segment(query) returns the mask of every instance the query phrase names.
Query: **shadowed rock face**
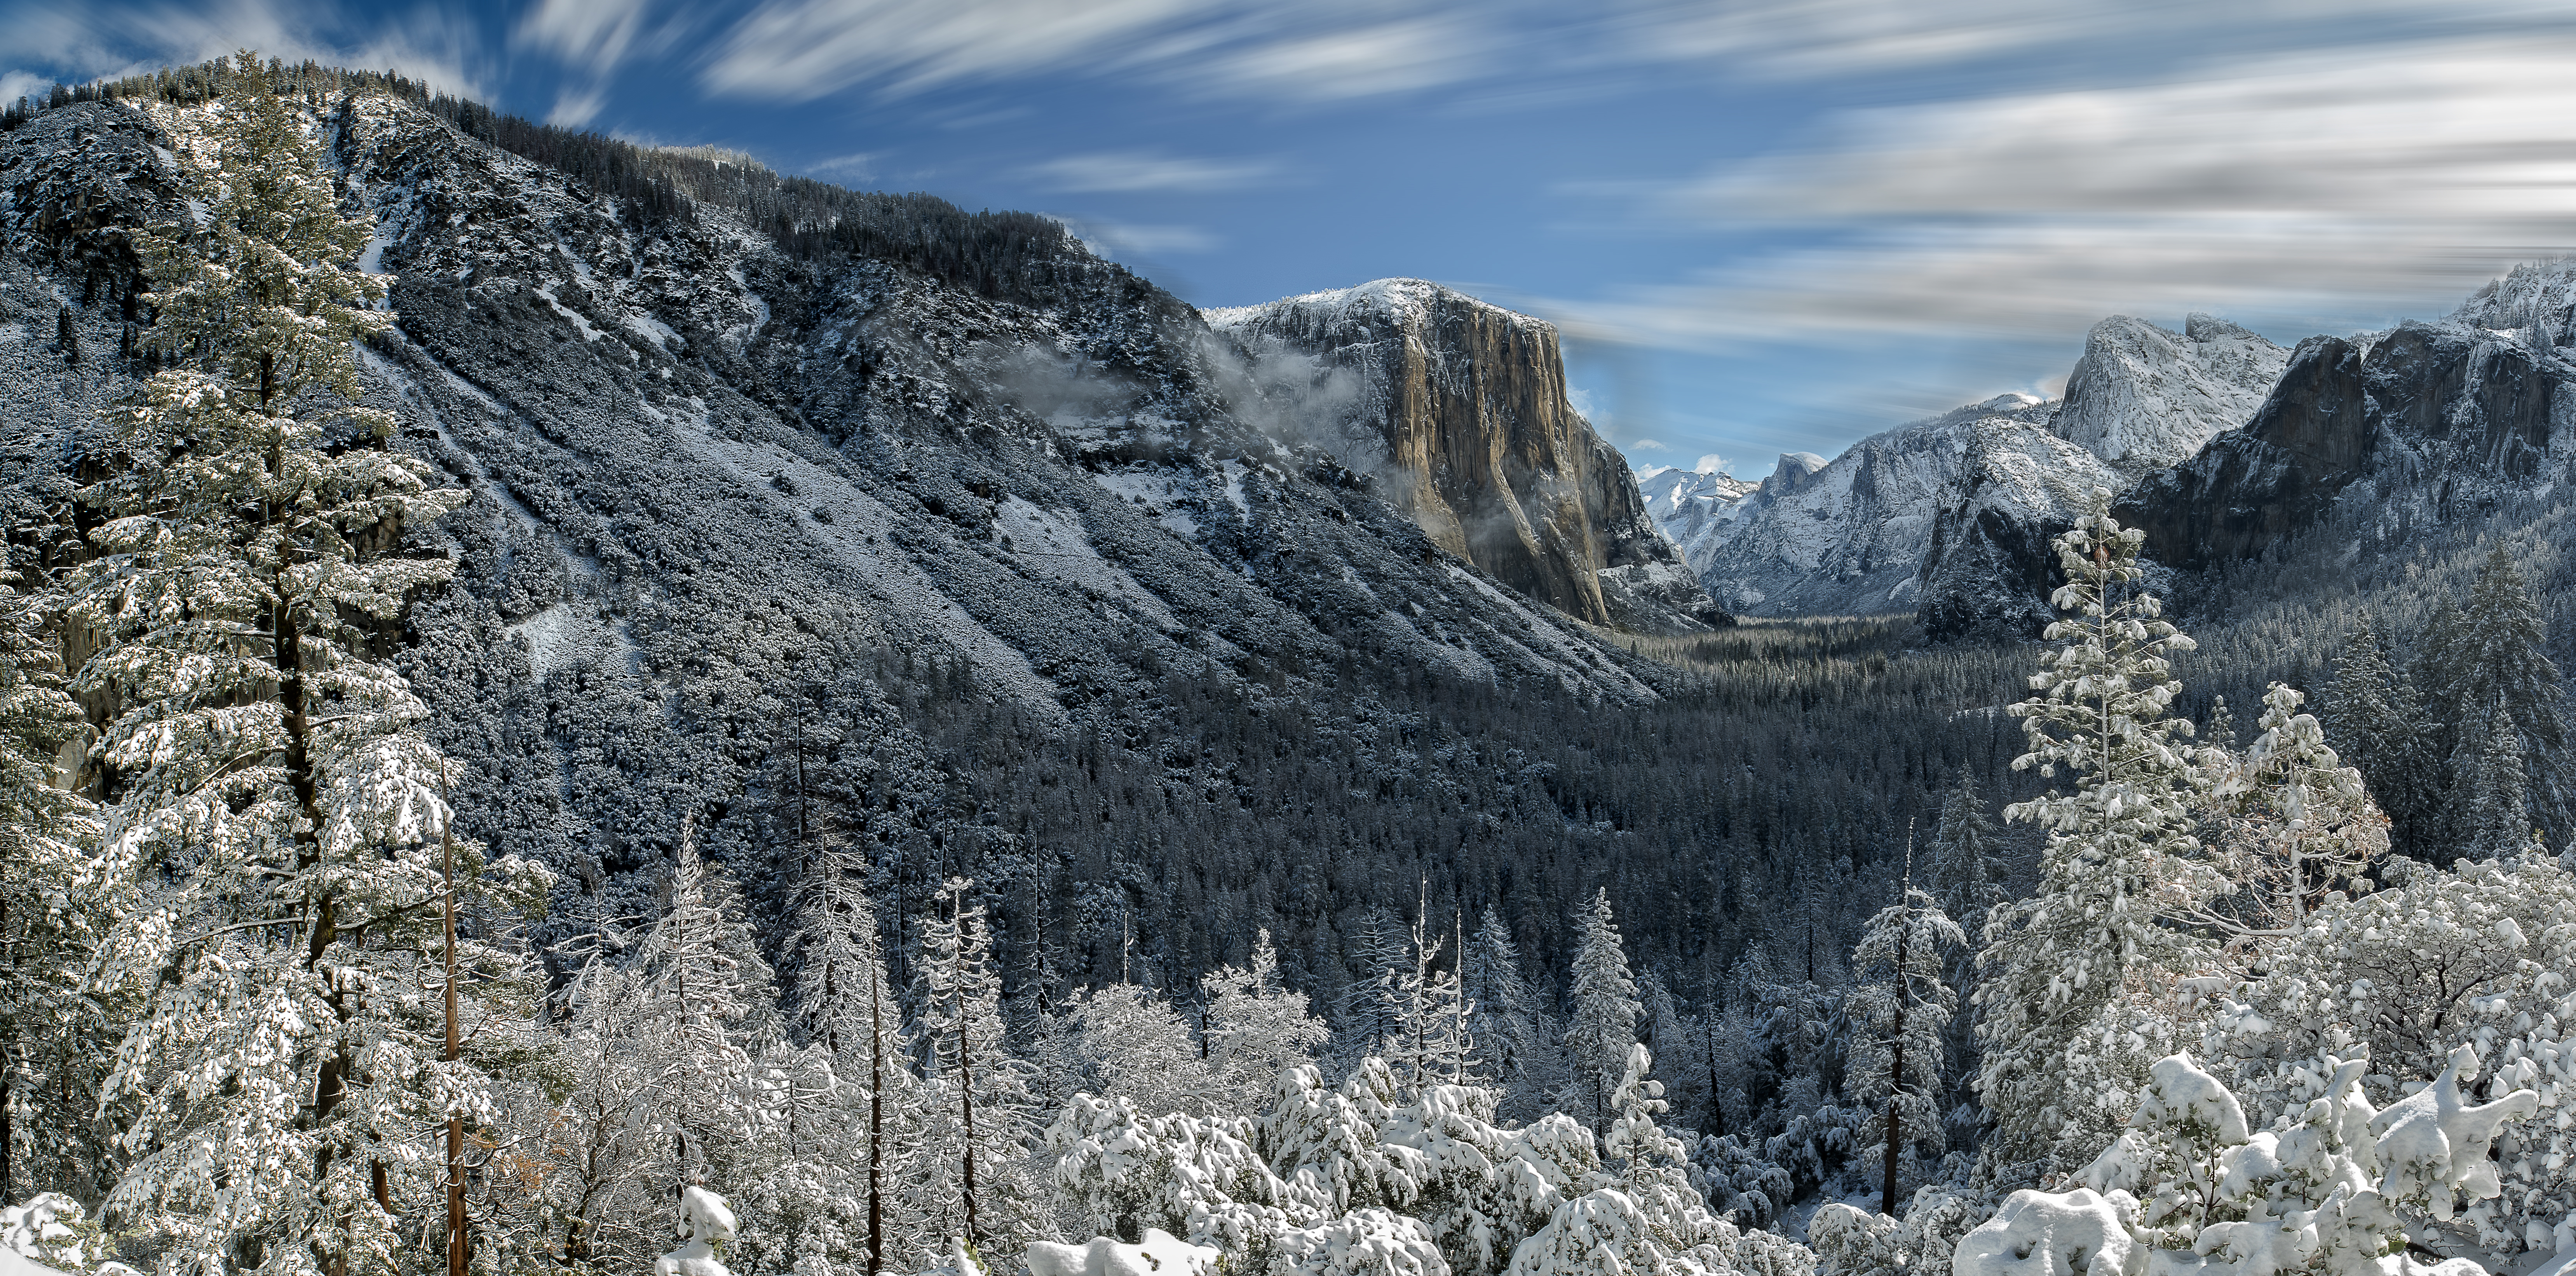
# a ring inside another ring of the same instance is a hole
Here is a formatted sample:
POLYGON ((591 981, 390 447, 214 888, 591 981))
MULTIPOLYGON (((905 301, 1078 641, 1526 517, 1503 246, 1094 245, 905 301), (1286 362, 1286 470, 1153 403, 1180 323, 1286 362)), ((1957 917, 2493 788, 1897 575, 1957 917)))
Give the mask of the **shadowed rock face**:
POLYGON ((2280 383, 2244 430, 2220 437, 2192 460, 2146 477, 2120 506, 2119 517, 2147 531, 2147 552, 2168 565, 2190 568, 2257 556, 2285 537, 2318 522, 2353 484, 2368 477, 2438 504, 2527 483, 2539 474, 2550 452, 2552 412, 2576 370, 2515 340, 2461 323, 2407 323, 2372 342, 2320 336, 2301 343, 2280 383))
POLYGON ((1298 442, 1321 441, 1346 466, 1375 478, 1385 498, 1405 510, 1433 541, 1514 587, 1584 621, 1659 632, 1681 632, 1728 623, 1653 521, 1629 468, 1569 402, 1555 327, 1420 280, 1388 280, 1246 308, 1205 312, 1213 328, 1237 341, 1298 442))

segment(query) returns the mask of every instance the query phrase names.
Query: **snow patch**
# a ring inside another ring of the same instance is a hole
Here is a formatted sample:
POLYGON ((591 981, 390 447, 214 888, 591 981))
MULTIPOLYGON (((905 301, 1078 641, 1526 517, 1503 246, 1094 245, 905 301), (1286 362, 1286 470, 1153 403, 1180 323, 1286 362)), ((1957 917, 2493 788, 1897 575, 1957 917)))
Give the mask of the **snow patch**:
POLYGON ((1064 581, 1093 593, 1121 598, 1166 632, 1184 627, 1161 600, 1124 569, 1099 556, 1079 521, 1067 513, 1046 510, 1016 495, 1007 496, 995 507, 995 528, 1011 542, 1011 553, 1020 558, 1029 574, 1064 581))

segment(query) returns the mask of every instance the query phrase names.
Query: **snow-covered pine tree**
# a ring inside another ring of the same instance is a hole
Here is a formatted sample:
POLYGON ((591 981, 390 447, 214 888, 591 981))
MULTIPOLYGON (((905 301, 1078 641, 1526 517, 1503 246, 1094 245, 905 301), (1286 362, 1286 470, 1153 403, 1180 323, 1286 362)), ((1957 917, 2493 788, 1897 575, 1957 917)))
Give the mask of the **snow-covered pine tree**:
POLYGON ((1150 988, 1122 983, 1079 991, 1066 998, 1052 1036, 1064 1053, 1063 1068, 1068 1088, 1127 1098, 1142 1112, 1158 1115, 1177 1112, 1206 1117, 1230 1110, 1218 1107, 1208 1058, 1214 1047, 1196 1036, 1171 1002, 1150 988))
POLYGON ((849 1180, 844 1197, 818 1205, 818 1213, 843 1203, 858 1216, 836 1222, 850 1234, 846 1246, 822 1244, 824 1254, 855 1248, 867 1276, 884 1271, 891 1252, 887 1239, 910 1230, 896 1211, 902 1196, 895 1188, 920 1143, 921 1114, 899 1033, 902 1014, 888 978, 877 921, 864 887, 869 867, 843 843, 828 839, 807 843, 795 912, 792 1019, 802 1036, 830 1059, 838 1089, 833 1097, 841 1152, 837 1161, 849 1180))
POLYGON ((2315 717, 2300 711, 2305 697, 2277 681, 2267 689, 2258 739, 2241 754, 2227 756, 2209 788, 2205 843, 2209 860, 2224 878, 2221 888, 2179 910, 2177 915, 2220 936, 2238 950, 2299 932, 2316 908, 2338 893, 2368 889, 2365 869, 2388 849, 2387 820, 2372 802, 2358 770, 2342 765, 2315 717))
POLYGON ((776 1133, 765 1128, 778 1108, 766 1096, 753 1061, 783 1037, 774 974, 760 952, 731 879, 705 861, 696 848, 693 814, 685 820, 661 916, 640 940, 634 959, 640 982, 636 1014, 659 1042, 654 1080, 659 1128, 674 1140, 676 1186, 747 1179, 755 1146, 776 1133))
POLYGON ((2449 807, 2457 818, 2474 811, 2474 793, 2492 771, 2484 761, 2507 722, 2518 731, 2529 812, 2555 837, 2564 839, 2567 814, 2561 773, 2566 751, 2558 669, 2548 656, 2545 622, 2509 551, 2501 543, 2491 550, 2446 641, 2433 680, 2417 679, 2435 713, 2448 724, 2452 781, 2449 807))
POLYGON ((1463 965, 1463 992, 1472 1007, 1469 1024, 1473 1067, 1503 1090, 1499 1109, 1507 1119, 1534 1119, 1548 1094, 1562 1084, 1558 1045, 1545 1033, 1536 995, 1520 971, 1518 950, 1500 919, 1489 909, 1467 941, 1463 965))
POLYGON ((1329 1029, 1310 1013, 1307 995, 1281 985, 1277 955, 1266 928, 1258 933, 1247 968, 1223 966, 1201 978, 1201 994, 1207 1009, 1204 1032, 1214 1107, 1226 1113, 1252 1113, 1272 1094, 1283 1071, 1312 1064, 1329 1039, 1329 1029))
POLYGON ((2013 764, 2054 779, 2063 767, 2072 783, 2006 809, 2006 818, 2036 822, 2048 830, 2039 893, 1992 914, 1981 955, 1979 1093, 1995 1124, 1983 1152, 1988 1167, 2024 1167, 2088 1156, 2124 1124, 2136 1088, 2159 1049, 2127 1020, 2207 959, 2200 940, 2161 923, 2160 915, 2196 903, 2210 887, 2189 810, 2201 778, 2189 723, 2168 711, 2180 684, 2170 678, 2169 653, 2192 650, 2192 641, 2160 617, 2160 601, 2140 588, 2139 531, 2121 529, 2109 513, 2109 493, 2096 488, 2088 512, 2054 542, 2066 580, 2051 599, 2067 616, 2050 624, 2045 638, 2061 645, 2031 680, 2034 697, 2009 707, 2024 723, 2030 749, 2013 764))
POLYGON ((1995 827, 1978 792, 1972 772, 1963 766, 1943 805, 1938 832, 1929 865, 1929 884, 1946 914, 1970 927, 1982 926, 1987 910, 2005 897, 2004 879, 2009 868, 1995 843, 1995 827))
POLYGON ((1026 1241, 1044 1235, 1042 1206, 1027 1175, 1030 1138, 1037 1124, 1028 1066, 1004 1047, 998 979, 992 960, 984 905, 973 881, 951 877, 944 882, 923 922, 921 1028, 930 1050, 925 1095, 929 1116, 922 1203, 939 1235, 962 1239, 993 1262, 1015 1255, 1026 1241))
POLYGON ((2523 735, 2510 708, 2497 703, 2475 731, 2463 731, 2455 765, 2459 788, 2454 819, 2458 854, 2473 859, 2504 859, 2531 849, 2533 833, 2523 735))
POLYGON ((1579 922, 1579 938, 1570 993, 1573 1014, 1564 1040, 1572 1058, 1576 1101, 1588 1103, 1595 1129, 1602 1128, 1610 1115, 1610 1098, 1629 1065, 1630 1048, 1638 1044, 1637 1027, 1642 1010, 1606 889, 1602 887, 1579 922))
POLYGON ((2203 741, 2204 748, 2232 756, 2239 747, 2235 716, 2223 695, 2213 695, 2207 731, 2203 741))
POLYGON ((2368 790, 2391 821, 2391 843, 2402 852, 2419 853, 2424 844, 2419 834, 2440 796, 2432 786, 2425 755, 2422 704, 2411 679, 2391 661, 2382 637, 2365 615, 2345 643, 2318 716, 2327 742, 2342 760, 2359 771, 2368 790))
MULTIPOLYGON (((71 683, 77 695, 116 706, 94 754, 104 770, 101 887, 87 902, 120 919, 100 943, 98 984, 140 997, 104 1089, 131 1109, 123 1143, 137 1155, 111 1200, 148 1227, 163 1269, 348 1272, 394 1265, 396 1201, 432 1198, 424 1131, 453 1110, 484 1113, 488 1082, 472 1063, 442 1064, 443 1024, 416 994, 441 935, 441 760, 414 728, 427 710, 368 647, 414 593, 448 578, 450 561, 401 553, 398 538, 457 507, 465 493, 428 487, 424 463, 388 448, 390 415, 352 406, 360 390, 353 341, 384 329, 384 280, 352 268, 371 228, 341 211, 310 126, 247 53, 201 129, 179 120, 173 138, 190 156, 191 219, 139 235, 158 318, 145 340, 175 361, 116 416, 100 479, 79 493, 98 516, 93 558, 73 574, 68 615, 97 645, 71 683)), ((510 861, 487 868, 468 850, 469 895, 500 889, 523 907, 542 899, 543 871, 510 861)))
POLYGON ((1381 1044, 1380 1052, 1399 1079, 1411 1086, 1466 1083, 1472 1043, 1468 1035, 1468 1018, 1473 1009, 1464 996, 1455 962, 1445 971, 1438 963, 1451 941, 1430 927, 1427 900, 1406 933, 1405 964, 1386 973, 1397 1016, 1396 1031, 1381 1044))
POLYGON ((93 1200, 103 1193, 118 1161, 99 1113, 99 1061, 113 1054, 116 1019, 82 987, 102 919, 75 903, 95 845, 97 826, 90 803, 69 790, 57 772, 58 753, 83 730, 80 711, 65 693, 39 603, 0 580, 0 1201, 23 1201, 44 1190, 69 1191, 93 1200))
POLYGON ((1859 982, 1844 1007, 1854 1029, 1845 1074, 1844 1093, 1874 1114, 1868 1146, 1883 1149, 1881 1213, 1896 1214, 1899 1159, 1910 1150, 1920 1159, 1940 1155, 1946 1140, 1941 1122, 1946 1044, 1944 1031, 1959 1010, 1959 996, 1948 980, 1949 955, 1966 947, 1967 938, 1930 893, 1913 887, 1908 874, 1898 902, 1872 916, 1852 957, 1859 982))

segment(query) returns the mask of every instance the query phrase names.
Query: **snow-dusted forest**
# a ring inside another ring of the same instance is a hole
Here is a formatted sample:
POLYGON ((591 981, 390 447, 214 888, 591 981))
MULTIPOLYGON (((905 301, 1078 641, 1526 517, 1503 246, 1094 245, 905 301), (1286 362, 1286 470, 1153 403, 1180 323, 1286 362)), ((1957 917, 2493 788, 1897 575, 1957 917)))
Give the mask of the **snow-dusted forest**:
MULTIPOLYGON (((2562 705, 2547 612, 2502 540, 2480 554, 2471 587, 2380 629, 2358 617, 2312 687, 2276 682, 2235 708, 2176 677, 2196 646, 2169 620, 2107 491, 2056 541, 2059 619, 2041 641, 1975 656, 1838 651, 1857 624, 1664 641, 1677 675, 1711 680, 1691 729, 1730 732, 1762 711, 1858 729, 1853 674, 2011 662, 2025 698, 1993 710, 1930 711, 1916 682, 1905 729, 1982 744, 2007 731, 2012 794, 1945 767, 1939 808, 1870 834, 1895 869, 1883 892, 1842 861, 1726 880, 1748 936, 1688 943, 1689 902, 1656 912, 1649 960, 1615 875, 1550 899, 1549 954, 1452 884, 1368 899, 1356 951, 1328 964, 1253 926, 1196 968, 1133 935, 1138 909, 1096 907, 1078 940, 997 935, 1001 885, 961 874, 896 877, 848 826, 892 796, 807 788, 804 746, 773 760, 776 855, 729 862, 683 813, 647 896, 564 889, 557 868, 476 841, 429 706, 398 669, 413 609, 457 571, 425 534, 464 506, 359 384, 365 344, 390 329, 387 275, 359 269, 377 227, 342 197, 306 105, 247 60, 219 103, 163 114, 192 182, 188 216, 145 231, 144 389, 101 419, 115 445, 84 459, 67 521, 82 550, 17 558, 0 627, 0 1273, 622 1272, 1090 1276, 1789 1276, 1810 1273, 2474 1273, 2576 1251, 2576 882, 2542 832, 2564 822, 2562 705)), ((1762 809, 1685 775, 1670 784, 1755 826, 1826 826, 1830 791, 1762 809)), ((1110 825, 1112 812, 1032 792, 1035 829, 1110 825)))

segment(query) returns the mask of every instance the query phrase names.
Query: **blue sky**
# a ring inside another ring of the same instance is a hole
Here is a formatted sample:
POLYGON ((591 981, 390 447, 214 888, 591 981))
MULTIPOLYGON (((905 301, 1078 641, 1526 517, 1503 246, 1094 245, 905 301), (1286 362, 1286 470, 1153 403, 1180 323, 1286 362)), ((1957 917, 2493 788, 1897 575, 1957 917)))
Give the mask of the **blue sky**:
POLYGON ((1061 216, 1102 249, 1197 305, 1236 305, 1398 274, 1436 279, 1564 325, 1573 381, 1599 426, 1641 466, 1720 457, 1755 478, 1785 449, 1830 454, 1887 425, 2008 390, 2055 392, 2095 319, 2126 312, 2175 326, 2192 309, 2224 314, 2283 341, 2440 313, 2511 263, 2576 248, 2576 10, 2519 0, 2117 0, 1729 0, 1725 3, 1149 0, 770 0, 731 6, 661 0, 569 0, 428 6, 251 0, 186 5, 52 2, 0 7, 0 95, 254 46, 270 53, 401 70, 518 113, 663 144, 724 144, 790 172, 1061 216))

